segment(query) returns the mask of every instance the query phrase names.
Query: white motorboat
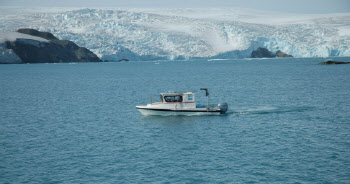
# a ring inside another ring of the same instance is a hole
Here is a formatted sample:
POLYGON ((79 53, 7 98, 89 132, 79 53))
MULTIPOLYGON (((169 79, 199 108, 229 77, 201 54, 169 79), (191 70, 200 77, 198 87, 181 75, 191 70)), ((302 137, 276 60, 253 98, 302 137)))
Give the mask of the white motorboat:
POLYGON ((216 106, 209 106, 209 93, 207 88, 200 88, 200 90, 204 90, 208 99, 208 106, 204 106, 196 105, 195 98, 195 93, 192 91, 185 92, 183 93, 170 91, 167 93, 160 93, 160 102, 153 103, 151 98, 151 103, 145 105, 135 106, 143 115, 218 115, 225 114, 228 109, 228 103, 221 103, 216 106))

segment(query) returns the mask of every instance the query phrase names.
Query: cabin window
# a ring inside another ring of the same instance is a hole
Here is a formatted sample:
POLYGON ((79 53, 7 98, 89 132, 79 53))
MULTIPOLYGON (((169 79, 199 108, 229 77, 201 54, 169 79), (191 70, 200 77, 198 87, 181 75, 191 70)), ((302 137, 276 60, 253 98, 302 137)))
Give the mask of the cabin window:
POLYGON ((183 100, 182 96, 178 95, 176 96, 164 96, 165 103, 166 102, 182 102, 183 100))
POLYGON ((191 101, 193 100, 193 95, 191 94, 188 95, 188 100, 191 101))

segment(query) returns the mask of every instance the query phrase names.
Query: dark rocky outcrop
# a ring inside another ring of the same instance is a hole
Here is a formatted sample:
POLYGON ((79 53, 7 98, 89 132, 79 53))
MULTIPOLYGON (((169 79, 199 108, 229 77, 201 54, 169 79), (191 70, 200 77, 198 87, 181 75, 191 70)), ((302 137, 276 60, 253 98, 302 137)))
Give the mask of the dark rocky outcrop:
POLYGON ((277 56, 275 57, 293 57, 293 56, 279 50, 278 50, 275 55, 277 56))
POLYGON ((251 55, 252 58, 271 58, 275 57, 275 54, 270 51, 269 50, 265 48, 259 47, 257 50, 252 52, 251 55))
POLYGON ((331 60, 327 61, 319 63, 319 64, 323 65, 338 64, 350 64, 350 62, 336 61, 329 61, 331 60))
POLYGON ((124 61, 129 61, 129 59, 125 58, 118 60, 119 62, 124 61))
POLYGON ((279 50, 275 53, 272 52, 265 48, 259 47, 257 50, 252 52, 251 55, 252 58, 266 58, 283 57, 293 57, 292 55, 286 54, 286 53, 279 50))
POLYGON ((18 38, 14 41, 6 41, 6 45, 8 49, 12 49, 19 57, 23 63, 56 63, 79 62, 103 62, 95 54, 86 48, 80 47, 73 42, 68 40, 60 40, 56 38, 53 34, 46 32, 42 32, 32 29, 19 29, 18 32, 47 39, 50 41, 46 42, 41 41, 28 39, 18 38))

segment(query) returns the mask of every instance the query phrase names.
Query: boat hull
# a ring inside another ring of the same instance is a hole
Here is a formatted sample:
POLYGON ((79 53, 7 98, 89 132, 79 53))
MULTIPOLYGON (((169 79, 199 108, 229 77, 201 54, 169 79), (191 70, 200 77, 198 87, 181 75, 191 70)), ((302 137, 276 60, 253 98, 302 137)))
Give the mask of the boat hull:
POLYGON ((183 110, 164 109, 151 109, 141 108, 137 108, 142 114, 146 116, 151 115, 167 116, 176 115, 192 116, 201 115, 221 115, 221 111, 206 111, 205 109, 183 110))

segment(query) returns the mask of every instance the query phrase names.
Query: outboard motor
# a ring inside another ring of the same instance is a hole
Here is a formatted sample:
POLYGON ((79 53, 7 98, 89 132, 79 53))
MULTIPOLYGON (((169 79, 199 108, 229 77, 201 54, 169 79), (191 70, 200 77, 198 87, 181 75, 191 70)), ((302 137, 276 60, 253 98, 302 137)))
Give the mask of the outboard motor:
POLYGON ((228 109, 228 104, 226 103, 219 103, 218 106, 221 112, 219 113, 221 114, 225 114, 228 109))

